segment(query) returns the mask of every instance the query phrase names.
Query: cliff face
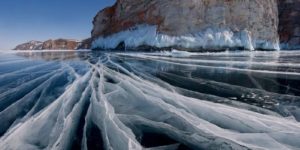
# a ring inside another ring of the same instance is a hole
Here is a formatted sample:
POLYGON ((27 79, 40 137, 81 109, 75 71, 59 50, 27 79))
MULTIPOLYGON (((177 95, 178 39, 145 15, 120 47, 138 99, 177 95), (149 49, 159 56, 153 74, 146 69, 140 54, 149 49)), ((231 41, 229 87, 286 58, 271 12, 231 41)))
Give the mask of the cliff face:
POLYGON ((80 48, 85 49, 89 49, 90 47, 90 45, 88 40, 79 41, 75 40, 63 39, 58 39, 54 40, 48 40, 44 42, 36 41, 32 41, 22 44, 18 45, 14 50, 75 50, 80 48))
POLYGON ((300 0, 279 0, 278 5, 279 3, 278 9, 279 7, 279 21, 280 19, 279 26, 279 32, 282 49, 300 49, 300 0))
POLYGON ((93 21, 94 27, 92 32, 93 48, 115 48, 119 46, 132 47, 137 47, 143 45, 147 45, 161 48, 164 47, 178 47, 190 49, 199 49, 203 48, 216 49, 232 48, 255 49, 278 49, 278 17, 277 0, 184 0, 186 1, 178 0, 117 0, 116 4, 99 12, 93 21))

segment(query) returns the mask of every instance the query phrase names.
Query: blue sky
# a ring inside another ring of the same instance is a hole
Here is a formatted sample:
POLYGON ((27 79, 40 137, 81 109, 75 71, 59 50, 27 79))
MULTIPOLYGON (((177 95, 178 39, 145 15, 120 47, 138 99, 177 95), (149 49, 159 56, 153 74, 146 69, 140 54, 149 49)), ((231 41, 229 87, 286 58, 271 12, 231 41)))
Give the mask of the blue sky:
POLYGON ((59 38, 84 39, 89 37, 92 26, 92 20, 98 11, 105 7, 113 4, 115 0, 0 0, 0 49, 12 49, 18 44, 32 40, 43 40, 59 38))

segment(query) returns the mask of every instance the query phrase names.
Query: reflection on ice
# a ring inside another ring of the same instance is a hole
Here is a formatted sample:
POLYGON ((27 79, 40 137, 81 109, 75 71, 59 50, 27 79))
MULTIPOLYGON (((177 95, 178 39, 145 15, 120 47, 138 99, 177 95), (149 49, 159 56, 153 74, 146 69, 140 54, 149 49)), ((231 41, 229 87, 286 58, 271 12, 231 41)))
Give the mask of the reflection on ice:
POLYGON ((58 52, 3 54, 0 58, 0 117, 3 121, 0 125, 0 149, 6 149, 113 149, 117 150, 126 149, 225 149, 300 149, 299 139, 300 135, 300 87, 299 52, 261 52, 189 53, 175 51, 168 53, 113 53, 91 52, 58 52))

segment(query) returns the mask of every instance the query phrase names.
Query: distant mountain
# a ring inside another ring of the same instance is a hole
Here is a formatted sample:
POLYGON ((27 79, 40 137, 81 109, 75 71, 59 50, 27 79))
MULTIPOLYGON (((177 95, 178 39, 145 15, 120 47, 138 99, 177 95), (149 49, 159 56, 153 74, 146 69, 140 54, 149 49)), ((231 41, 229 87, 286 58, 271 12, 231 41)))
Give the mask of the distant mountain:
POLYGON ((21 44, 15 47, 14 50, 38 50, 42 49, 43 42, 39 41, 29 41, 29 42, 21 44))
POLYGON ((57 39, 53 40, 48 40, 43 42, 39 41, 30 41, 26 43, 21 44, 15 47, 14 50, 70 50, 85 49, 89 49, 90 47, 90 41, 91 40, 87 39, 81 41, 69 39, 57 39))

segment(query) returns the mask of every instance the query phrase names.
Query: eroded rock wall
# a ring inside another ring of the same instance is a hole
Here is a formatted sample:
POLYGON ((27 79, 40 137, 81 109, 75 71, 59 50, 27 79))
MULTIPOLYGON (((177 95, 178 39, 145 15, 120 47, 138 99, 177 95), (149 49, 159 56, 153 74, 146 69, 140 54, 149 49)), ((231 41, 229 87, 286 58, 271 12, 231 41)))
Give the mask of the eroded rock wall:
MULTIPOLYGON (((130 30, 134 27, 143 24, 157 26, 157 33, 173 37, 184 36, 192 34, 197 34, 205 32, 210 29, 215 33, 212 33, 214 38, 219 33, 224 34, 218 30, 225 30, 234 35, 232 37, 224 36, 226 38, 230 41, 222 45, 217 45, 207 44, 212 48, 219 48, 223 46, 227 48, 235 48, 235 45, 230 40, 239 38, 243 40, 241 34, 246 33, 250 41, 244 42, 245 43, 250 42, 253 46, 244 45, 239 41, 237 47, 243 46, 246 49, 254 48, 265 49, 278 49, 278 17, 277 0, 184 0, 186 1, 178 0, 118 0, 114 6, 106 8, 98 13, 93 22, 94 26, 92 33, 92 39, 95 40, 99 38, 101 40, 112 35, 123 31, 130 30)), ((98 40, 96 44, 92 44, 94 48, 101 47, 106 48, 102 45, 97 43, 104 43, 98 40)), ((149 44, 142 40, 141 44, 149 44)), ((132 35, 126 35, 130 37, 132 35)))

